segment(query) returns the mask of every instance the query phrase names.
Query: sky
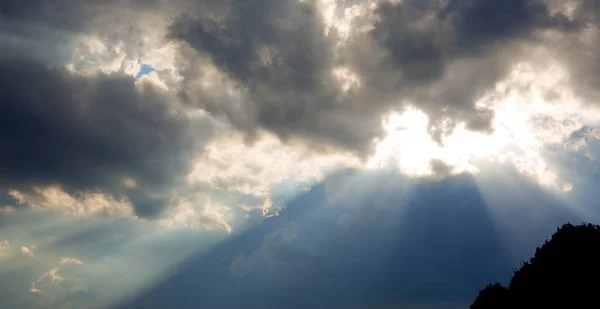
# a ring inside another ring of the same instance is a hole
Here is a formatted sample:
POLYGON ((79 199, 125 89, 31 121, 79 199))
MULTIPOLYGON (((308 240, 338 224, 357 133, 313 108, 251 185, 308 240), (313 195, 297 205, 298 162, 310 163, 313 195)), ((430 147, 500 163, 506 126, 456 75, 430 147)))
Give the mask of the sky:
POLYGON ((600 140, 600 2, 591 0, 155 0, 0 0, 0 249, 0 307, 25 309, 242 308, 405 308, 409 309, 468 308, 481 288, 492 282, 507 283, 513 271, 563 223, 599 222, 600 140))
POLYGON ((138 72, 135 76, 136 79, 138 79, 145 75, 149 74, 155 71, 155 69, 151 66, 143 63, 140 58, 140 60, 138 60, 139 65, 140 63, 140 68, 138 72))

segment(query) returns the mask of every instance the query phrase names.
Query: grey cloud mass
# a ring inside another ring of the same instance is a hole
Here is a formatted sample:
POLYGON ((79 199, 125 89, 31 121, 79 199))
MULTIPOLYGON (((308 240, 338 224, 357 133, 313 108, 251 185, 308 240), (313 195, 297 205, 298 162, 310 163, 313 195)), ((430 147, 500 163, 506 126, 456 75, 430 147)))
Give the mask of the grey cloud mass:
MULTIPOLYGON (((573 12, 557 11, 557 1, 520 0, 378 1, 375 9, 352 21, 348 36, 326 24, 316 1, 274 0, 246 1, 86 1, 82 0, 26 1, 9 0, 0 2, 0 77, 6 82, 0 91, 3 148, 9 150, 0 155, 1 184, 6 188, 30 188, 36 185, 58 184, 71 193, 95 191, 130 197, 139 215, 157 215, 170 200, 169 192, 189 169, 193 155, 212 134, 205 120, 196 125, 179 110, 196 109, 229 122, 253 141, 263 129, 272 132, 284 141, 299 140, 318 150, 350 151, 365 159, 373 153, 373 138, 382 137, 381 116, 412 104, 430 116, 429 132, 439 141, 463 121, 471 130, 492 131, 493 111, 477 105, 477 100, 504 78, 514 64, 533 57, 531 50, 543 46, 566 65, 577 94, 591 104, 600 101, 599 38, 600 6, 593 0, 570 1, 576 6, 573 12), (169 92, 150 85, 139 87, 123 72, 80 75, 61 68, 70 62, 77 69, 91 61, 75 57, 71 49, 76 48, 75 35, 95 35, 108 47, 123 42, 121 53, 113 51, 109 58, 138 59, 156 44, 179 46, 175 61, 181 81, 168 76, 172 71, 158 69, 156 74, 170 86, 169 92), (356 75, 356 84, 346 89, 336 71, 344 68, 356 75), (140 187, 124 190, 118 182, 124 177, 134 178, 140 187), (197 82, 210 77, 216 86, 206 88, 197 82), (212 65, 222 74, 217 78, 210 75, 212 65), (180 109, 175 102, 182 100, 188 104, 180 109)), ((345 13, 343 6, 333 14, 339 17, 345 13)), ((345 8, 363 3, 348 2, 345 8)))
POLYGON ((362 33, 354 32, 350 39, 340 42, 340 36, 335 30, 325 34, 325 26, 314 2, 288 1, 263 1, 255 3, 228 1, 229 11, 217 15, 206 12, 181 17, 172 26, 171 35, 188 43, 202 56, 206 56, 235 83, 243 94, 242 99, 209 99, 200 95, 194 97, 199 105, 216 114, 224 115, 233 123, 251 135, 259 128, 270 130, 283 138, 296 137, 335 144, 363 155, 369 153, 371 140, 380 135, 379 118, 392 109, 402 109, 407 102, 425 111, 431 119, 430 130, 439 141, 443 135, 451 132, 457 123, 465 121, 471 130, 490 131, 493 112, 475 105, 477 100, 506 76, 514 64, 529 57, 531 48, 549 43, 544 38, 544 31, 553 30, 568 34, 581 27, 563 13, 550 11, 545 2, 530 0, 491 1, 419 1, 411 0, 394 3, 380 1, 375 9, 372 30, 362 33), (332 71, 340 67, 350 68, 358 76, 360 86, 347 93, 342 90, 332 71))
MULTIPOLYGON (((508 74, 512 65, 526 57, 526 49, 536 44, 537 31, 548 29, 566 30, 572 26, 562 14, 551 15, 542 2, 521 0, 509 1, 413 1, 409 0, 394 4, 382 1, 376 10, 378 20, 369 34, 384 51, 383 59, 373 67, 359 67, 366 79, 374 79, 369 83, 373 85, 381 84, 381 77, 389 80, 387 89, 376 89, 380 92, 389 93, 394 97, 408 100, 428 114, 431 120, 430 128, 436 139, 453 130, 456 122, 465 121, 470 129, 481 131, 491 130, 492 112, 476 106, 477 100, 508 74)), ((365 55, 360 55, 356 62, 365 55)))
POLYGON ((600 5, 598 1, 588 0, 580 1, 573 13, 573 17, 581 27, 581 31, 574 32, 567 36, 560 37, 552 42, 559 55, 568 65, 573 86, 577 95, 583 98, 585 103, 596 104, 600 104, 600 5))
MULTIPOLYGON (((148 84, 136 85, 133 78, 116 74, 78 75, 63 69, 48 67, 38 62, 13 60, 0 60, 0 78, 5 82, 0 94, 0 144, 4 150, 0 155, 0 182, 4 187, 26 189, 36 185, 60 185, 68 192, 102 191, 130 198, 138 215, 151 216, 158 214, 165 204, 162 198, 149 196, 144 190, 165 191, 176 182, 179 175, 187 171, 189 156, 194 146, 189 130, 194 124, 169 99, 169 95, 148 84), (120 185, 125 177, 135 179, 137 188, 124 188, 120 185)), ((210 130, 196 132, 199 142, 203 134, 210 135, 210 130)))
POLYGON ((58 0, 54 1, 36 0, 30 0, 28 1, 3 1, 0 5, 0 15, 3 19, 35 24, 42 24, 47 26, 70 31, 90 31, 89 27, 99 20, 104 19, 108 16, 113 16, 118 14, 119 10, 134 10, 138 12, 148 10, 155 10, 159 8, 159 4, 164 3, 164 1, 158 0, 140 1, 142 0, 128 0, 124 1, 116 0, 102 0, 98 1, 88 0, 58 0))
MULTIPOLYGON (((349 147, 363 151, 367 150, 371 137, 380 132, 377 119, 367 114, 360 115, 368 125, 361 125, 352 102, 348 102, 339 88, 332 72, 335 64, 334 48, 336 43, 336 35, 324 35, 324 25, 314 3, 289 0, 252 2, 226 1, 229 6, 227 13, 216 16, 210 12, 201 12, 194 16, 185 14, 172 25, 171 36, 187 42, 202 55, 208 56, 217 67, 228 75, 244 94, 240 103, 236 100, 211 100, 201 95, 198 104, 210 112, 225 114, 229 120, 242 129, 247 130, 251 137, 261 127, 273 132, 283 139, 297 137, 349 147), (348 119, 356 120, 351 126, 348 119)), ((191 92, 195 89, 184 89, 191 92)))

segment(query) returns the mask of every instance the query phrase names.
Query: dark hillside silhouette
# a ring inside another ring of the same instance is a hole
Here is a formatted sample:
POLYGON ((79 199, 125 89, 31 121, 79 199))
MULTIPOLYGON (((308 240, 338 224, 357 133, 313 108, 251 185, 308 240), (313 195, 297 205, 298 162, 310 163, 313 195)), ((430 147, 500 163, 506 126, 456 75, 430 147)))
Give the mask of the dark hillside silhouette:
POLYGON ((533 257, 522 265, 520 269, 516 270, 507 288, 498 283, 488 286, 480 292, 474 303, 469 307, 473 309, 512 308, 546 308, 553 307, 574 308, 600 308, 600 298, 597 297, 600 286, 600 226, 589 224, 576 225, 565 224, 547 241, 541 247, 537 248, 533 257))

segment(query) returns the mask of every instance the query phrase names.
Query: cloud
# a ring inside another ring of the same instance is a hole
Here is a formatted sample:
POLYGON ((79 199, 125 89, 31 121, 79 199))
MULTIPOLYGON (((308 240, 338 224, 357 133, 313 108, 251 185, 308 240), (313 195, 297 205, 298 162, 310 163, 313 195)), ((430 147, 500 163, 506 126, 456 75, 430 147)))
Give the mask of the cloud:
POLYGON ((0 52, 1 56, 23 56, 52 62, 57 65, 71 64, 78 69, 98 68, 98 64, 116 66, 114 71, 130 69, 138 70, 137 61, 140 57, 153 54, 145 51, 149 45, 153 48, 164 43, 160 38, 162 24, 172 10, 179 13, 176 2, 154 1, 129 1, 125 2, 112 0, 99 2, 86 0, 60 0, 50 3, 38 0, 30 1, 26 6, 18 1, 9 0, 3 2, 0 8, 1 25, 0 38, 5 48, 0 52), (162 15, 156 14, 159 9, 162 15))
MULTIPOLYGON (((219 5, 226 6, 225 13, 212 14, 210 10, 192 15, 185 15, 174 22, 171 28, 171 36, 187 43, 200 54, 188 53, 182 55, 189 64, 199 57, 207 58, 234 86, 233 90, 236 95, 216 98, 198 88, 185 87, 182 95, 195 104, 216 115, 221 115, 253 138, 260 129, 267 129, 284 140, 296 138, 316 144, 325 149, 335 145, 361 151, 368 151, 370 138, 380 131, 377 121, 368 114, 362 114, 362 122, 349 123, 358 116, 349 110, 354 104, 339 100, 344 95, 332 70, 336 68, 333 53, 336 43, 335 34, 325 35, 324 24, 317 8, 312 2, 294 1, 268 1, 251 3, 226 1, 219 5)), ((196 69, 197 74, 184 75, 190 84, 203 77, 203 70, 196 69)))
POLYGON ((59 262, 61 264, 66 264, 70 263, 82 265, 83 263, 80 259, 74 258, 64 257, 66 258, 62 258, 59 262))
POLYGON ((570 137, 565 144, 564 147, 568 150, 576 152, 584 152, 587 157, 591 159, 597 159, 597 154, 593 153, 591 148, 600 140, 600 128, 584 127, 572 133, 570 137))
POLYGON ((570 16, 580 27, 580 31, 566 34, 562 33, 551 38, 550 43, 557 55, 567 66, 571 74, 572 82, 572 86, 579 97, 581 97, 589 104, 597 106, 600 99, 600 92, 597 86, 600 82, 599 65, 598 59, 600 59, 600 39, 600 6, 597 1, 589 0, 582 0, 578 1, 568 1, 565 6, 572 8, 570 11, 570 16))
POLYGON ((274 206, 270 208, 263 210, 263 212, 262 216, 266 218, 274 217, 279 216, 279 214, 284 208, 284 206, 274 206))
POLYGON ((493 109, 476 105, 479 100, 509 74, 512 66, 524 60, 536 60, 528 50, 549 46, 543 35, 552 31, 569 35, 579 32, 578 23, 560 11, 552 11, 544 1, 512 0, 508 3, 487 0, 459 1, 408 1, 395 2, 384 1, 345 5, 334 1, 325 7, 314 2, 290 1, 263 1, 251 4, 225 1, 221 5, 229 9, 214 15, 208 11, 184 15, 171 25, 171 36, 189 44, 198 53, 184 52, 181 56, 196 74, 183 74, 189 85, 206 77, 204 71, 193 66, 214 67, 231 86, 222 86, 236 94, 216 97, 199 87, 185 87, 182 95, 211 113, 223 116, 252 137, 263 127, 285 140, 297 138, 327 147, 335 146, 365 155, 372 150, 371 140, 383 134, 380 124, 381 117, 392 110, 401 110, 409 104, 423 111, 430 117, 429 130, 437 141, 454 130, 457 124, 465 121, 467 129, 486 132, 493 130, 493 109))
POLYGON ((261 135, 259 140, 251 145, 245 145, 242 137, 238 134, 232 134, 214 140, 208 143, 203 154, 194 160, 194 167, 186 177, 190 184, 202 184, 213 190, 222 190, 229 196, 236 194, 242 194, 253 198, 239 203, 249 208, 266 207, 272 207, 267 199, 272 190, 281 184, 287 181, 298 183, 317 181, 323 178, 328 172, 344 166, 356 166, 360 163, 354 156, 345 154, 333 154, 325 156, 314 155, 310 148, 300 143, 283 143, 273 136, 268 134, 261 135))
POLYGON ((376 20, 372 30, 349 46, 348 53, 353 58, 356 73, 366 78, 364 84, 373 85, 371 90, 398 97, 400 101, 406 101, 427 114, 430 119, 429 128, 435 139, 439 141, 442 136, 452 132, 457 123, 465 122, 468 129, 485 132, 492 129, 493 111, 477 105, 478 100, 506 76, 513 65, 528 58, 526 51, 537 44, 536 34, 549 29, 570 29, 570 22, 561 14, 550 14, 545 4, 537 1, 520 0, 500 2, 485 0, 463 1, 409 1, 393 2, 382 1, 375 10, 376 20), (360 60, 371 55, 379 55, 378 60, 369 62, 360 60), (366 44, 362 50, 355 44, 366 44))
POLYGON ((5 259, 5 258, 9 258, 12 254, 12 249, 10 243, 6 240, 2 241, 4 242, 0 242, 0 258, 5 259))
POLYGON ((130 202, 126 199, 119 200, 109 195, 101 193, 83 193, 71 194, 67 193, 57 186, 51 186, 47 187, 34 187, 29 190, 18 191, 13 189, 8 192, 19 204, 25 204, 33 208, 54 210, 63 213, 69 214, 107 216, 112 215, 130 217, 135 217, 134 210, 130 202))
MULTIPOLYGON (((598 5, 589 0, 570 1, 571 9, 555 1, 510 0, 504 3, 488 0, 454 1, 367 1, 363 2, 267 0, 250 3, 231 1, 193 3, 186 0, 167 2, 61 0, 50 3, 36 0, 25 6, 16 1, 6 1, 0 6, 1 22, 0 40, 6 47, 0 54, 0 76, 11 82, 1 93, 5 146, 14 150, 0 156, 3 174, 0 183, 23 203, 51 208, 50 195, 60 196, 67 212, 125 213, 143 217, 157 217, 196 187, 182 181, 183 175, 205 183, 212 190, 240 193, 253 200, 240 208, 265 207, 264 196, 276 184, 294 177, 311 178, 334 165, 329 159, 355 166, 376 155, 378 142, 388 134, 381 120, 394 111, 400 113, 410 106, 426 115, 425 127, 437 143, 456 130, 480 131, 486 134, 499 129, 497 102, 482 104, 524 60, 543 67, 554 61, 566 67, 577 95, 592 103, 595 75, 582 61, 595 64, 598 21, 598 5), (215 135, 226 136, 234 130, 242 133, 243 137, 212 139, 215 135), (567 53, 566 43, 578 45, 579 56, 567 53), (144 67, 156 69, 152 74, 134 78, 144 67), (252 150, 253 157, 240 154, 252 150), (331 155, 327 159, 314 153, 331 155)), ((425 158, 424 167, 434 173, 462 170, 446 161, 429 166, 440 158, 425 158)), ((557 92, 570 85, 568 80, 557 92)))
POLYGON ((186 116, 186 112, 178 108, 168 94, 147 83, 136 84, 133 78, 118 74, 108 74, 82 75, 25 59, 15 60, 0 59, 0 76, 10 82, 0 93, 3 113, 0 117, 3 145, 11 150, 0 155, 1 185, 29 194, 44 197, 44 192, 34 189, 57 185, 71 196, 91 194, 99 192, 130 199, 137 215, 150 217, 158 215, 168 203, 166 190, 173 186, 178 176, 187 171, 189 164, 188 153, 197 150, 196 146, 201 145, 203 137, 196 134, 192 140, 190 133, 191 128, 207 128, 202 134, 209 139, 211 127, 207 121, 186 116), (121 179, 135 179, 137 188, 120 187, 121 179), (154 191, 154 196, 150 197, 149 191, 154 191))
POLYGON ((29 291, 33 293, 43 293, 43 291, 37 288, 37 284, 41 282, 45 279, 48 278, 50 279, 52 283, 56 282, 60 283, 65 279, 58 273, 59 269, 58 268, 54 268, 43 274, 34 282, 32 283, 31 284, 29 291))
POLYGON ((207 226, 209 229, 216 226, 217 227, 225 229, 228 233, 232 233, 232 229, 230 225, 225 221, 220 213, 216 212, 206 212, 199 216, 198 221, 201 225, 207 226))
MULTIPOLYGON (((66 279, 58 272, 61 270, 60 266, 51 269, 47 272, 41 275, 36 281, 31 283, 29 291, 35 293, 46 293, 38 288, 38 284, 42 283, 47 277, 51 283, 62 283, 66 279)), ((70 258, 66 257, 59 260, 59 265, 74 264, 80 265, 84 264, 79 259, 75 258, 70 258)))
MULTIPOLYGON (((0 259, 6 260, 5 262, 9 263, 18 260, 20 256, 28 258, 34 257, 34 253, 37 249, 37 246, 32 244, 27 244, 19 245, 20 241, 11 241, 5 240, 2 242, 0 242, 0 259)), ((7 233, 7 236, 11 234, 7 233)))
POLYGON ((193 198, 181 201, 177 207, 176 207, 160 221, 165 225, 171 227, 204 228, 205 230, 222 229, 228 233, 232 233, 232 228, 229 222, 227 222, 225 213, 230 216, 230 211, 225 211, 216 205, 212 205, 211 200, 204 196, 201 198, 193 198))
POLYGON ((61 308, 71 308, 96 307, 94 303, 96 296, 85 288, 79 285, 78 280, 69 277, 65 277, 62 272, 69 269, 65 269, 66 264, 74 264, 81 265, 82 263, 77 259, 64 258, 60 261, 59 266, 52 268, 43 274, 35 281, 30 284, 29 292, 37 294, 35 297, 43 301, 47 307, 49 305, 61 308))
POLYGON ((24 256, 29 257, 33 257, 34 255, 33 251, 29 248, 24 246, 23 245, 20 249, 21 254, 24 256))

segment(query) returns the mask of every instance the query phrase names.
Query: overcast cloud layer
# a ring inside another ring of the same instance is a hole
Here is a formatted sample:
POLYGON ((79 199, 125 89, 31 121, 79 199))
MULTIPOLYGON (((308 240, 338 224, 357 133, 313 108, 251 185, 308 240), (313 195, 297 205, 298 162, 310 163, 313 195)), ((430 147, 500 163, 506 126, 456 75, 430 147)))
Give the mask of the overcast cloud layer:
MULTIPOLYGON (((203 282, 224 298, 239 292, 236 285, 258 277, 258 288, 291 288, 277 273, 293 275, 306 295, 326 286, 314 282, 362 265, 360 257, 329 272, 344 255, 352 256, 363 250, 401 258, 401 251, 383 250, 394 241, 371 244, 369 235, 381 237, 387 233, 426 233, 414 226, 391 221, 379 230, 379 220, 387 215, 399 220, 406 213, 396 208, 407 203, 389 188, 380 192, 377 186, 388 180, 376 171, 392 169, 393 184, 415 188, 444 187, 454 194, 470 196, 473 215, 493 221, 494 214, 511 218, 499 205, 506 200, 494 194, 494 183, 513 178, 532 186, 526 195, 541 196, 537 203, 570 208, 539 224, 543 230, 565 218, 582 218, 596 214, 588 205, 598 177, 600 106, 600 2, 593 0, 251 0, 150 0, 2 0, 0 6, 0 260, 11 261, 0 272, 0 281, 20 280, 28 285, 14 301, 23 308, 42 308, 44 301, 29 305, 27 296, 56 287, 50 283, 63 282, 71 296, 51 299, 56 306, 95 308, 130 301, 134 304, 157 301, 140 293, 170 272, 184 287, 190 278, 170 269, 189 256, 193 262, 213 244, 233 236, 209 257, 220 261, 216 282, 203 282), (144 278, 142 265, 120 295, 114 291, 87 291, 66 279, 91 262, 97 270, 113 267, 115 275, 146 251, 174 250, 139 263, 157 270, 144 278), (201 250, 188 240, 169 245, 178 233, 204 240, 201 250), (350 187, 366 191, 360 204, 348 197, 350 187), (96 239, 103 244, 90 248, 70 237, 96 239), (331 242, 315 243, 310 227, 322 232, 331 242), (40 224, 16 232, 14 227, 30 218, 40 224), (319 208, 309 219, 298 213, 303 206, 319 208), (476 207, 491 204, 486 195, 499 200, 488 214, 476 207), (469 178, 471 191, 464 192, 452 186, 469 178), (136 248, 117 256, 107 253, 132 244, 136 248), (331 174, 345 168, 355 169, 350 174, 331 174), (46 269, 29 269, 27 263, 38 263, 46 269), (511 169, 510 176, 489 166, 511 169), (237 242, 245 237, 252 240, 247 247, 237 242), (52 252, 41 263, 38 252, 52 252), (118 237, 110 234, 108 225, 120 231, 118 237), (57 235, 58 239, 45 239, 45 233, 57 235), (159 236, 160 244, 147 240, 159 236), (323 188, 323 196, 312 196, 323 188), (342 208, 322 210, 328 205, 342 208)), ((374 293, 393 302, 423 301, 414 295, 401 299, 386 294, 385 284, 406 284, 387 278, 371 278, 373 285, 339 293, 374 293)), ((494 273, 459 284, 456 292, 463 298, 437 298, 462 304, 481 283, 505 273, 494 273)), ((401 237, 398 242, 429 254, 428 249, 401 237)), ((414 194, 411 204, 437 204, 414 194)), ((425 222, 435 211, 410 213, 425 222)), ((403 267, 421 269, 409 259, 403 267)), ((372 264, 358 278, 378 269, 372 264)), ((506 267, 515 259, 496 261, 506 267)), ((454 277, 463 272, 448 266, 454 277)), ((171 302, 171 293, 160 301, 171 302)))
POLYGON ((375 153, 374 139, 386 136, 380 121, 387 113, 412 106, 429 116, 428 130, 434 140, 441 143, 462 122, 470 131, 494 132, 495 109, 479 101, 509 75, 514 65, 524 62, 556 61, 568 71, 569 85, 585 104, 596 105, 598 97, 598 5, 593 1, 568 2, 523 0, 499 1, 369 1, 363 2, 305 1, 89 1, 4 1, 0 8, 3 48, 0 61, 0 75, 10 84, 2 89, 3 144, 11 151, 2 155, 2 185, 7 189, 30 190, 34 187, 57 185, 70 195, 96 191, 130 201, 139 217, 156 216, 173 203, 174 193, 206 143, 215 135, 215 121, 242 133, 249 146, 268 131, 285 143, 305 144, 315 153, 349 153, 364 161, 375 153), (141 58, 153 60, 156 71, 140 80, 133 80, 141 58), (130 188, 121 188, 127 178, 130 188))

